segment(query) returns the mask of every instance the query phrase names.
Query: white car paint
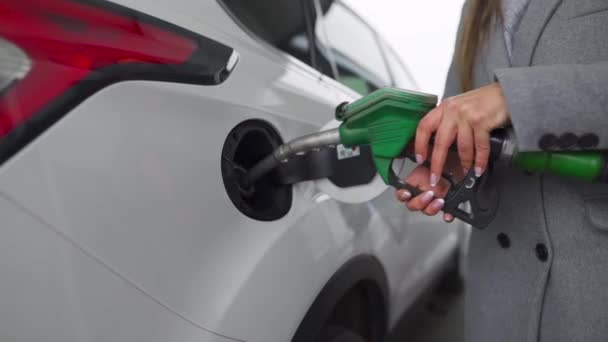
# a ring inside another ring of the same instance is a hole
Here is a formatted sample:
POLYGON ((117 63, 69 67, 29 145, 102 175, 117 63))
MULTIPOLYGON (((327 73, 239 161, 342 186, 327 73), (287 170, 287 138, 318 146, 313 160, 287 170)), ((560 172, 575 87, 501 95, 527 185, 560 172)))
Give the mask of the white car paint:
POLYGON ((459 229, 448 228, 437 219, 408 213, 395 200, 391 189, 372 201, 361 204, 341 204, 318 190, 312 181, 294 185, 294 202, 289 213, 282 219, 266 223, 250 219, 235 209, 225 193, 220 172, 220 153, 227 134, 238 123, 254 117, 270 122, 286 140, 314 131, 329 120, 337 103, 357 98, 356 94, 293 58, 267 46, 244 32, 214 0, 182 0, 152 2, 144 0, 115 0, 119 3, 204 35, 234 48, 241 58, 229 80, 214 87, 157 82, 133 81, 115 84, 93 95, 0 167, 0 211, 2 219, 0 246, 0 340, 38 341, 220 341, 234 340, 258 342, 289 341, 315 298, 337 269, 358 254, 375 255, 385 268, 389 281, 391 326, 441 270, 459 244, 459 229))

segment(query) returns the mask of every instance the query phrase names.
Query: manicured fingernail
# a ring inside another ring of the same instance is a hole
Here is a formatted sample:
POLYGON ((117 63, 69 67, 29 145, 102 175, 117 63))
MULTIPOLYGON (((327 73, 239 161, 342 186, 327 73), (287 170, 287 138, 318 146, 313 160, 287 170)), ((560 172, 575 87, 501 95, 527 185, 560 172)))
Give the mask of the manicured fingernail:
POLYGON ((410 199, 411 198, 411 194, 409 191, 405 190, 399 190, 398 193, 398 198, 402 201, 406 201, 410 199))
POLYGON ((429 203, 434 197, 434 192, 432 191, 428 191, 424 193, 423 192, 421 199, 424 204, 429 203))
POLYGON ((415 157, 417 164, 421 164, 420 165, 424 163, 424 159, 421 154, 416 154, 415 157))
POLYGON ((454 219, 453 215, 449 214, 445 213, 447 214, 444 214, 444 221, 448 222, 452 222, 454 219))
POLYGON ((433 210, 439 210, 442 208, 443 208, 445 202, 444 199, 440 198, 436 199, 430 204, 430 205, 433 210))
POLYGON ((475 167, 475 173, 476 177, 480 177, 483 174, 484 170, 480 167, 475 167))
POLYGON ((463 171, 465 175, 469 172, 469 168, 463 167, 463 171))
POLYGON ((430 184, 433 188, 434 187, 437 185, 438 180, 438 176, 436 174, 432 173, 430 175, 430 184))

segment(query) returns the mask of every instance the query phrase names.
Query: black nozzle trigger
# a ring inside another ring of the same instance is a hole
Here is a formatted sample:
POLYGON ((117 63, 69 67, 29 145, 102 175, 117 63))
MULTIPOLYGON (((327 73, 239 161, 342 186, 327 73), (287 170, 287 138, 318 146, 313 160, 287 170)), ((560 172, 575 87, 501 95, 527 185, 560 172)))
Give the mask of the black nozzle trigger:
MULTIPOLYGON (((470 169, 461 182, 456 182, 451 174, 443 173, 442 178, 446 179, 450 184, 450 188, 445 198, 445 203, 442 211, 452 215, 462 221, 478 228, 482 228, 486 226, 494 219, 498 204, 498 197, 495 192, 497 190, 490 186, 486 186, 489 172, 484 173, 481 177, 476 177, 474 169, 470 169), (488 192, 482 200, 481 191, 488 192)), ((413 198, 420 195, 423 191, 412 185, 403 181, 395 174, 394 170, 391 169, 389 175, 389 184, 397 189, 404 189, 410 192, 413 198)), ((424 166, 428 166, 428 161, 424 166)))
MULTIPOLYGON (((389 175, 389 185, 390 185, 397 189, 404 189, 410 192, 413 198, 417 196, 424 192, 415 186, 403 181, 395 174, 394 170, 391 169, 389 175)), ((443 173, 442 178, 446 179, 451 185, 453 188, 456 184, 451 174, 443 173)), ((423 166, 429 167, 431 163, 425 162, 423 166)), ((409 155, 405 155, 411 159, 409 155)))
POLYGON ((486 172, 479 177, 476 176, 474 170, 470 169, 461 182, 455 183, 453 179, 444 177, 450 181, 451 186, 446 196, 443 211, 450 214, 464 222, 478 228, 482 228, 488 225, 494 219, 498 205, 498 198, 495 188, 487 184, 489 172, 486 172))
POLYGON ((411 197, 415 197, 422 193, 422 191, 416 187, 408 183, 404 182, 395 174, 394 170, 391 169, 390 173, 389 174, 389 185, 393 186, 396 189, 404 189, 408 191, 413 196, 411 197))
MULTIPOLYGON (((389 185, 390 185, 397 189, 404 189, 411 193, 412 198, 417 196, 424 192, 415 186, 401 180, 396 174, 392 168, 391 169, 389 175, 389 185)), ((408 152, 404 152, 401 156, 409 159, 415 162, 415 158, 413 154, 408 152)), ((448 180, 452 184, 454 184, 450 174, 443 174, 442 177, 448 180)), ((426 160, 422 165, 428 168, 430 167, 430 163, 426 160)))

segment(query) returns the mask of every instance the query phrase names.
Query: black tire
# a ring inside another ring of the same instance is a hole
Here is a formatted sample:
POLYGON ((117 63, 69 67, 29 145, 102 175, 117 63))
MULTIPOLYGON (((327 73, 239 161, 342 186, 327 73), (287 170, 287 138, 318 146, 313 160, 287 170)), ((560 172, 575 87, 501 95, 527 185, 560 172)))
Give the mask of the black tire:
POLYGON ((359 255, 346 263, 331 277, 315 299, 295 332, 291 342, 309 342, 342 341, 336 338, 345 330, 354 333, 354 337, 349 335, 343 335, 344 341, 363 342, 379 342, 384 340, 388 324, 387 320, 388 308, 387 302, 388 294, 388 282, 382 265, 375 257, 368 255, 359 255), (339 331, 328 327, 339 327, 339 331))
POLYGON ((356 333, 344 328, 335 326, 331 326, 325 328, 317 338, 315 342, 366 342, 362 337, 356 334, 356 333))

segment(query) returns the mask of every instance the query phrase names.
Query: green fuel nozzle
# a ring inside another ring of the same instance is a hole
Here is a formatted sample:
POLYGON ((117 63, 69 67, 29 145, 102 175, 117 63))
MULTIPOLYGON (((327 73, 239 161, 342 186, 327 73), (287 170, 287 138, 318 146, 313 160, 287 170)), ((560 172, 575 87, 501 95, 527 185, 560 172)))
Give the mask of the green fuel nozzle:
POLYGON ((338 106, 336 113, 336 119, 342 122, 339 129, 341 143, 347 147, 352 147, 362 145, 370 145, 376 169, 386 184, 392 184, 392 163, 394 159, 401 155, 405 148, 414 138, 418 123, 422 117, 436 106, 437 100, 436 96, 422 93, 391 88, 382 88, 365 97, 351 103, 338 106))
MULTIPOLYGON (((437 102, 437 96, 422 93, 391 88, 382 88, 365 97, 351 103, 338 106, 336 113, 336 119, 342 121, 339 130, 341 143, 347 147, 363 145, 369 145, 376 169, 386 184, 390 185, 398 189, 407 189, 414 197, 421 193, 418 188, 401 180, 393 170, 393 160, 402 156, 414 159, 411 155, 404 154, 405 149, 414 139, 418 124, 422 117, 435 107, 437 102)), ((445 199, 443 211, 450 214, 459 219, 475 226, 485 226, 493 219, 498 202, 498 198, 493 187, 485 187, 486 181, 485 175, 478 179, 471 169, 462 181, 457 181, 452 174, 445 173, 441 176, 451 184, 445 199)))
MULTIPOLYGON (((414 196, 420 193, 419 189, 400 180, 393 170, 393 160, 405 156, 414 160, 412 155, 404 154, 408 146, 414 139, 419 120, 437 105, 437 96, 392 88, 382 88, 351 103, 343 103, 336 108, 335 116, 342 124, 336 129, 311 134, 293 140, 281 146, 249 170, 240 182, 244 189, 253 186, 257 180, 267 174, 282 162, 297 154, 318 148, 341 144, 347 147, 370 146, 373 162, 378 173, 385 183, 399 189, 407 189, 414 196)), ((561 152, 534 152, 518 153, 516 147, 512 130, 496 130, 491 137, 491 146, 490 165, 497 167, 501 165, 515 166, 531 172, 549 173, 591 181, 608 181, 605 155, 599 151, 561 152)), ((493 220, 498 206, 498 196, 496 187, 492 185, 491 172, 486 172, 480 177, 476 177, 472 168, 461 180, 456 180, 449 172, 442 175, 451 185, 445 200, 443 211, 477 227, 483 227, 493 220)))

